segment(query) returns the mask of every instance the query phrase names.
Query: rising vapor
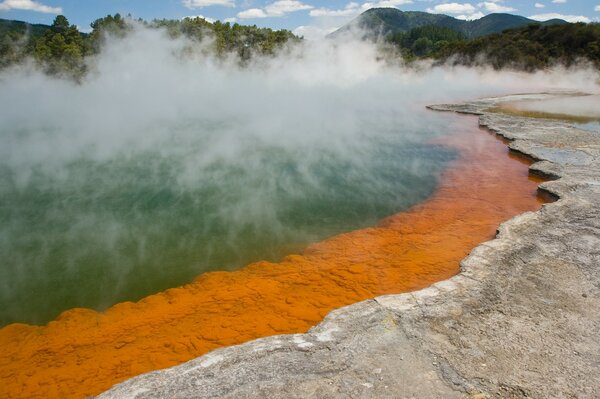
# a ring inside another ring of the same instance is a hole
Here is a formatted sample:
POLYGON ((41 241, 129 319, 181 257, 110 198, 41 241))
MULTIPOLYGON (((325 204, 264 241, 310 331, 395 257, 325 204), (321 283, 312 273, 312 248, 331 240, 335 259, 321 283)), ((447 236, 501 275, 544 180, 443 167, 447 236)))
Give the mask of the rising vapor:
POLYGON ((381 58, 375 45, 341 38, 337 41, 312 42, 285 49, 276 57, 256 58, 242 67, 236 59, 216 59, 208 55, 207 44, 169 38, 163 30, 136 27, 125 39, 108 39, 101 54, 90 60, 89 73, 81 83, 48 77, 31 66, 15 67, 0 74, 0 217, 0 303, 6 304, 0 312, 0 324, 13 321, 46 322, 65 309, 79 305, 101 309, 121 300, 136 299, 161 289, 185 283, 203 271, 239 267, 252 260, 278 258, 312 241, 369 224, 422 200, 433 192, 437 176, 456 154, 429 141, 447 130, 447 117, 423 110, 426 104, 513 92, 559 89, 589 90, 596 73, 587 69, 553 70, 532 74, 460 68, 404 68, 381 58))

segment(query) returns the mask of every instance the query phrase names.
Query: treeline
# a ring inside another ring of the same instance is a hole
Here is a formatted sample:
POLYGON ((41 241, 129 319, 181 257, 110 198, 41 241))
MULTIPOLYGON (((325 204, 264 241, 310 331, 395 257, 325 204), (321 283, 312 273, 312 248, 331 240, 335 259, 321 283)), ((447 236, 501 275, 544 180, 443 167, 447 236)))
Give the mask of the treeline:
POLYGON ((223 23, 219 21, 211 23, 201 18, 186 18, 182 20, 155 20, 145 25, 154 28, 166 28, 172 38, 183 36, 199 42, 205 39, 212 40, 212 47, 216 54, 220 55, 236 53, 243 61, 251 58, 253 54, 266 55, 273 55, 289 42, 294 43, 300 42, 301 39, 288 30, 273 30, 269 28, 260 28, 255 25, 250 26, 237 24, 223 23))
POLYGON ((398 48, 407 61, 426 58, 434 59, 439 64, 449 63, 453 65, 478 66, 491 66, 495 69, 502 69, 506 68, 529 71, 533 71, 557 65, 571 66, 582 61, 588 61, 600 69, 600 24, 575 23, 559 25, 543 25, 535 24, 469 40, 460 33, 451 29, 435 26, 425 26, 391 36, 387 40, 398 48))
MULTIPOLYGON (((585 59, 600 68, 600 24, 577 24, 547 25, 534 24, 468 40, 464 34, 450 28, 434 25, 426 25, 392 35, 387 38, 388 43, 397 49, 408 62, 426 58, 435 60, 439 64, 449 63, 455 65, 478 66, 491 66, 496 69, 508 68, 532 71, 560 64, 568 67, 585 59)), ((62 15, 58 15, 51 26, 27 24, 23 22, 0 20, 0 69, 31 59, 51 75, 66 75, 79 80, 87 71, 86 57, 99 53, 107 37, 124 37, 133 29, 134 21, 116 14, 98 19, 91 24, 92 30, 89 34, 82 33, 62 15)), ((211 23, 199 17, 180 20, 159 20, 147 21, 139 20, 134 22, 147 28, 165 29, 172 38, 185 37, 196 42, 202 42, 218 57, 236 55, 242 64, 256 55, 272 55, 289 43, 296 43, 302 40, 289 31, 218 22, 211 23)))
MULTIPOLYGON (((92 30, 90 34, 82 33, 62 15, 57 16, 51 26, 25 24, 17 21, 0 21, 0 69, 31 58, 50 75, 65 75, 78 79, 85 75, 87 68, 85 57, 99 53, 108 37, 124 38, 134 27, 132 19, 115 14, 98 19, 91 24, 92 30)), ((144 21, 140 19, 134 22, 149 28, 165 28, 171 37, 185 37, 198 42, 206 40, 209 50, 219 57, 233 54, 238 56, 241 62, 251 59, 253 55, 272 55, 289 42, 298 42, 302 40, 289 31, 226 23, 218 21, 210 23, 200 17, 177 20, 162 20, 144 21)))

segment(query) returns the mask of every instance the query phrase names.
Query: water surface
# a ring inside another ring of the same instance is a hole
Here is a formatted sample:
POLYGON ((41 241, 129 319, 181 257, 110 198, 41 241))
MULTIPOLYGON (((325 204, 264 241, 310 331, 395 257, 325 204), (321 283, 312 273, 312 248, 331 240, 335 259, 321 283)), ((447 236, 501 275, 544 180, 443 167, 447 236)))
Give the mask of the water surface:
POLYGON ((333 309, 380 295, 415 290, 450 277, 458 272, 460 261, 479 243, 493 238, 499 223, 522 212, 539 209, 542 200, 535 195, 539 179, 528 177, 528 163, 515 156, 509 157, 506 145, 491 134, 478 130, 476 120, 446 116, 446 130, 453 133, 436 139, 437 143, 458 154, 440 178, 438 187, 430 198, 407 211, 392 215, 374 226, 338 235, 310 246, 301 254, 287 256, 280 263, 258 262, 236 271, 204 273, 192 283, 149 296, 136 303, 120 303, 101 313, 83 309, 73 309, 63 313, 58 319, 42 327, 13 324, 0 329, 0 386, 4 387, 9 398, 44 398, 85 397, 97 394, 128 377, 181 363, 217 348, 275 334, 305 332, 333 309))
POLYGON ((574 122, 586 130, 597 129, 597 125, 600 120, 600 95, 562 95, 558 94, 549 98, 524 100, 505 103, 500 105, 499 109, 503 111, 523 116, 555 119, 566 120, 574 122))
POLYGON ((441 171, 454 156, 453 150, 428 142, 445 131, 434 131, 432 126, 441 126, 437 115, 428 115, 429 123, 418 127, 391 113, 379 120, 377 114, 363 118, 360 126, 346 130, 342 123, 337 132, 311 132, 308 139, 297 139, 281 132, 282 139, 262 136, 263 132, 230 121, 203 119, 180 120, 173 126, 154 126, 152 131, 123 132, 132 137, 109 149, 96 137, 87 142, 87 132, 66 131, 65 127, 32 127, 23 121, 3 125, 0 146, 6 151, 0 165, 0 326, 11 322, 46 323, 68 308, 85 307, 100 310, 120 301, 135 300, 156 292, 190 282, 195 277, 209 270, 232 270, 256 260, 278 261, 285 255, 301 251, 308 244, 342 232, 372 225, 379 219, 406 209, 432 194, 441 171))

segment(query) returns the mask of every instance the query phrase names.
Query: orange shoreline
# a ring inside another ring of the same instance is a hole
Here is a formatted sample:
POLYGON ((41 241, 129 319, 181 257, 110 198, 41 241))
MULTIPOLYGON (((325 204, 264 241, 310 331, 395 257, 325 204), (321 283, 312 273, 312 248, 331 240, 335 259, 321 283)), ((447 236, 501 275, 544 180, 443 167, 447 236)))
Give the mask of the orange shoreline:
POLYGON ((339 235, 310 246, 300 255, 289 255, 281 263, 256 262, 236 272, 212 272, 203 274, 190 284, 149 296, 136 303, 120 303, 101 313, 86 309, 71 309, 45 326, 13 324, 0 329, 0 398, 80 398, 97 394, 130 377, 146 372, 179 364, 217 348, 276 334, 305 332, 333 309, 380 295, 415 290, 450 277, 459 271, 459 262, 478 244, 494 237, 498 224, 520 213, 539 209, 544 200, 537 194, 537 184, 542 180, 528 175, 528 161, 507 155, 507 147, 502 141, 476 127, 473 117, 448 115, 450 129, 461 133, 450 134, 436 142, 459 150, 459 156, 443 174, 437 190, 431 198, 407 211, 387 218, 377 226, 339 235))

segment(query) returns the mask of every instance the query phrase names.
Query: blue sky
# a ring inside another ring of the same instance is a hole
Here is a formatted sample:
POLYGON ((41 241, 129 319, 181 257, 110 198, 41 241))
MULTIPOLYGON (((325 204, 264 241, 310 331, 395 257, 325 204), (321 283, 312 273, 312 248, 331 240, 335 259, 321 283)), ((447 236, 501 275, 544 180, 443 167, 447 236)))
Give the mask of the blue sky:
POLYGON ((309 38, 322 36, 347 22, 366 9, 374 7, 394 7, 404 10, 415 10, 442 13, 464 19, 475 19, 493 12, 508 12, 541 20, 553 18, 562 18, 571 21, 600 21, 600 0, 481 0, 468 1, 460 0, 375 0, 369 1, 325 0, 0 0, 0 18, 13 19, 39 23, 51 23, 56 14, 60 13, 66 15, 70 21, 85 31, 89 29, 89 24, 96 18, 110 14, 118 13, 146 19, 161 18, 170 18, 174 19, 199 15, 211 20, 216 19, 240 22, 239 23, 290 29, 309 38))

